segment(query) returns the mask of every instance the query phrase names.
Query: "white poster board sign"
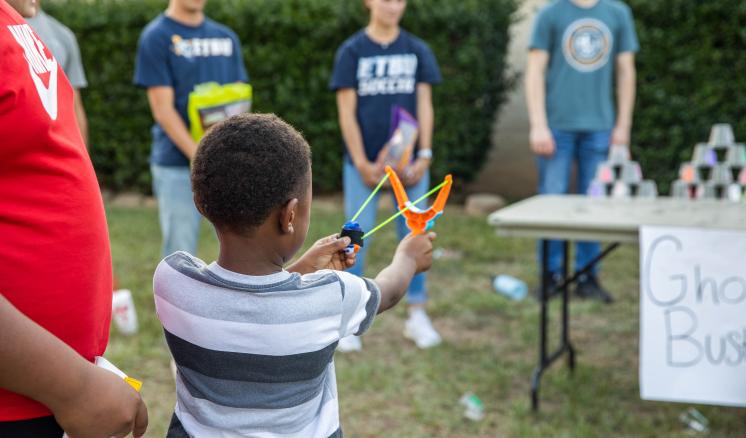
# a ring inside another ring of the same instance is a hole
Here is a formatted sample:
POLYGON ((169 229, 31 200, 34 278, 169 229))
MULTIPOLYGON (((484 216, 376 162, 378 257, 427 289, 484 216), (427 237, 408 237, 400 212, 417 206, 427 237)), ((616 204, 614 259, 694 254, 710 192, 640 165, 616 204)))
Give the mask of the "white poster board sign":
POLYGON ((642 399, 738 406, 746 406, 746 233, 685 228, 642 227, 640 231, 640 310, 640 390, 642 399))

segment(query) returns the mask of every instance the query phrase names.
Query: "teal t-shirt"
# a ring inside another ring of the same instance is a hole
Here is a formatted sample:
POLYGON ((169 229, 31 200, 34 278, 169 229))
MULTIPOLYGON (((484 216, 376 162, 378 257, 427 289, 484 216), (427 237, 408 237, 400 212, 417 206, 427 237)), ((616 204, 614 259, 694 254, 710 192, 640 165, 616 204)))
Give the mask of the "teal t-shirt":
POLYGON ((612 129, 615 122, 614 85, 615 58, 618 54, 626 52, 637 52, 639 47, 632 14, 628 6, 617 0, 599 0, 594 7, 583 8, 568 0, 556 0, 539 11, 535 20, 529 48, 547 51, 550 57, 546 75, 546 109, 549 127, 553 129, 572 131, 599 131, 612 129))

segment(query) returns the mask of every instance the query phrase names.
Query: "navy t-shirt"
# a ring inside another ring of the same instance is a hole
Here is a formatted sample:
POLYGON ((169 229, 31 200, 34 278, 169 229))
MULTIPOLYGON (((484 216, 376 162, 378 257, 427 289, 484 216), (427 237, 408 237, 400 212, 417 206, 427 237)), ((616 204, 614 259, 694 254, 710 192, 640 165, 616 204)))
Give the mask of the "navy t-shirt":
MULTIPOLYGON (((195 86, 207 82, 216 82, 222 84, 249 81, 243 62, 239 40, 235 33, 227 27, 207 18, 198 26, 188 26, 161 14, 147 25, 140 36, 135 67, 134 83, 140 87, 168 86, 173 88, 176 109, 189 129, 187 110, 189 92, 193 91, 195 86)), ((153 140, 150 163, 163 166, 189 166, 188 159, 177 147, 157 122, 152 129, 153 140)))
POLYGON ((351 87, 357 91, 357 120, 360 126, 367 159, 374 161, 390 135, 391 108, 396 105, 401 106, 416 117, 416 83, 438 84, 442 80, 437 62, 431 50, 425 42, 403 30, 392 43, 385 45, 375 42, 368 37, 365 30, 361 30, 345 41, 336 52, 334 69, 330 84, 332 91, 351 87))

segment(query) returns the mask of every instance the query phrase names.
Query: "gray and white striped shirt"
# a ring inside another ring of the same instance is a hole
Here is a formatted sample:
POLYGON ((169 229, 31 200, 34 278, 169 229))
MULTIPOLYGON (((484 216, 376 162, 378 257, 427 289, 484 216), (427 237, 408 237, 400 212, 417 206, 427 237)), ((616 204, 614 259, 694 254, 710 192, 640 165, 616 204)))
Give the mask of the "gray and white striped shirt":
POLYGON ((182 251, 166 257, 158 266, 154 276, 154 287, 156 311, 177 366, 177 401, 175 413, 189 436, 252 437, 341 437, 333 354, 339 339, 352 334, 363 334, 372 323, 380 302, 380 291, 374 282, 344 272, 325 270, 305 275, 283 271, 265 276, 249 276, 226 270, 214 262, 209 265, 182 251))

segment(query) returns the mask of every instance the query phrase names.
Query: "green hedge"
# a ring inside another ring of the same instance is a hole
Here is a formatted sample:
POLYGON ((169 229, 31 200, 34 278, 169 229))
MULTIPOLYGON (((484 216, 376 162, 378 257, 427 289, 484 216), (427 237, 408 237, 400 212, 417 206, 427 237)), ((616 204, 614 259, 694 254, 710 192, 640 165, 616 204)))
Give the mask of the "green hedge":
POLYGON ((632 135, 633 153, 641 163, 644 173, 658 182, 661 190, 667 193, 682 161, 690 160, 695 143, 706 141, 712 124, 720 122, 732 123, 737 141, 746 141, 746 28, 746 2, 733 0, 626 0, 634 12, 641 50, 638 56, 638 94, 632 135))
MULTIPOLYGON (((327 88, 336 48, 349 36, 366 23, 367 14, 359 0, 211 0, 207 6, 207 15, 235 29, 243 45, 244 56, 255 92, 254 111, 275 112, 303 131, 314 149, 315 188, 327 191, 340 188, 342 147, 337 121, 334 95, 327 88)), ((410 0, 402 26, 426 40, 433 48, 442 70, 445 82, 435 89, 436 132, 434 139, 436 177, 450 171, 463 180, 470 180, 481 167, 490 145, 490 135, 495 115, 511 83, 504 78, 508 31, 515 8, 514 0, 410 0)), ((90 85, 83 93, 90 122, 91 154, 102 184, 108 188, 149 190, 148 157, 151 119, 144 91, 131 85, 137 41, 142 27, 166 7, 166 0, 59 0, 45 3, 46 10, 73 30, 78 37, 90 85)))

